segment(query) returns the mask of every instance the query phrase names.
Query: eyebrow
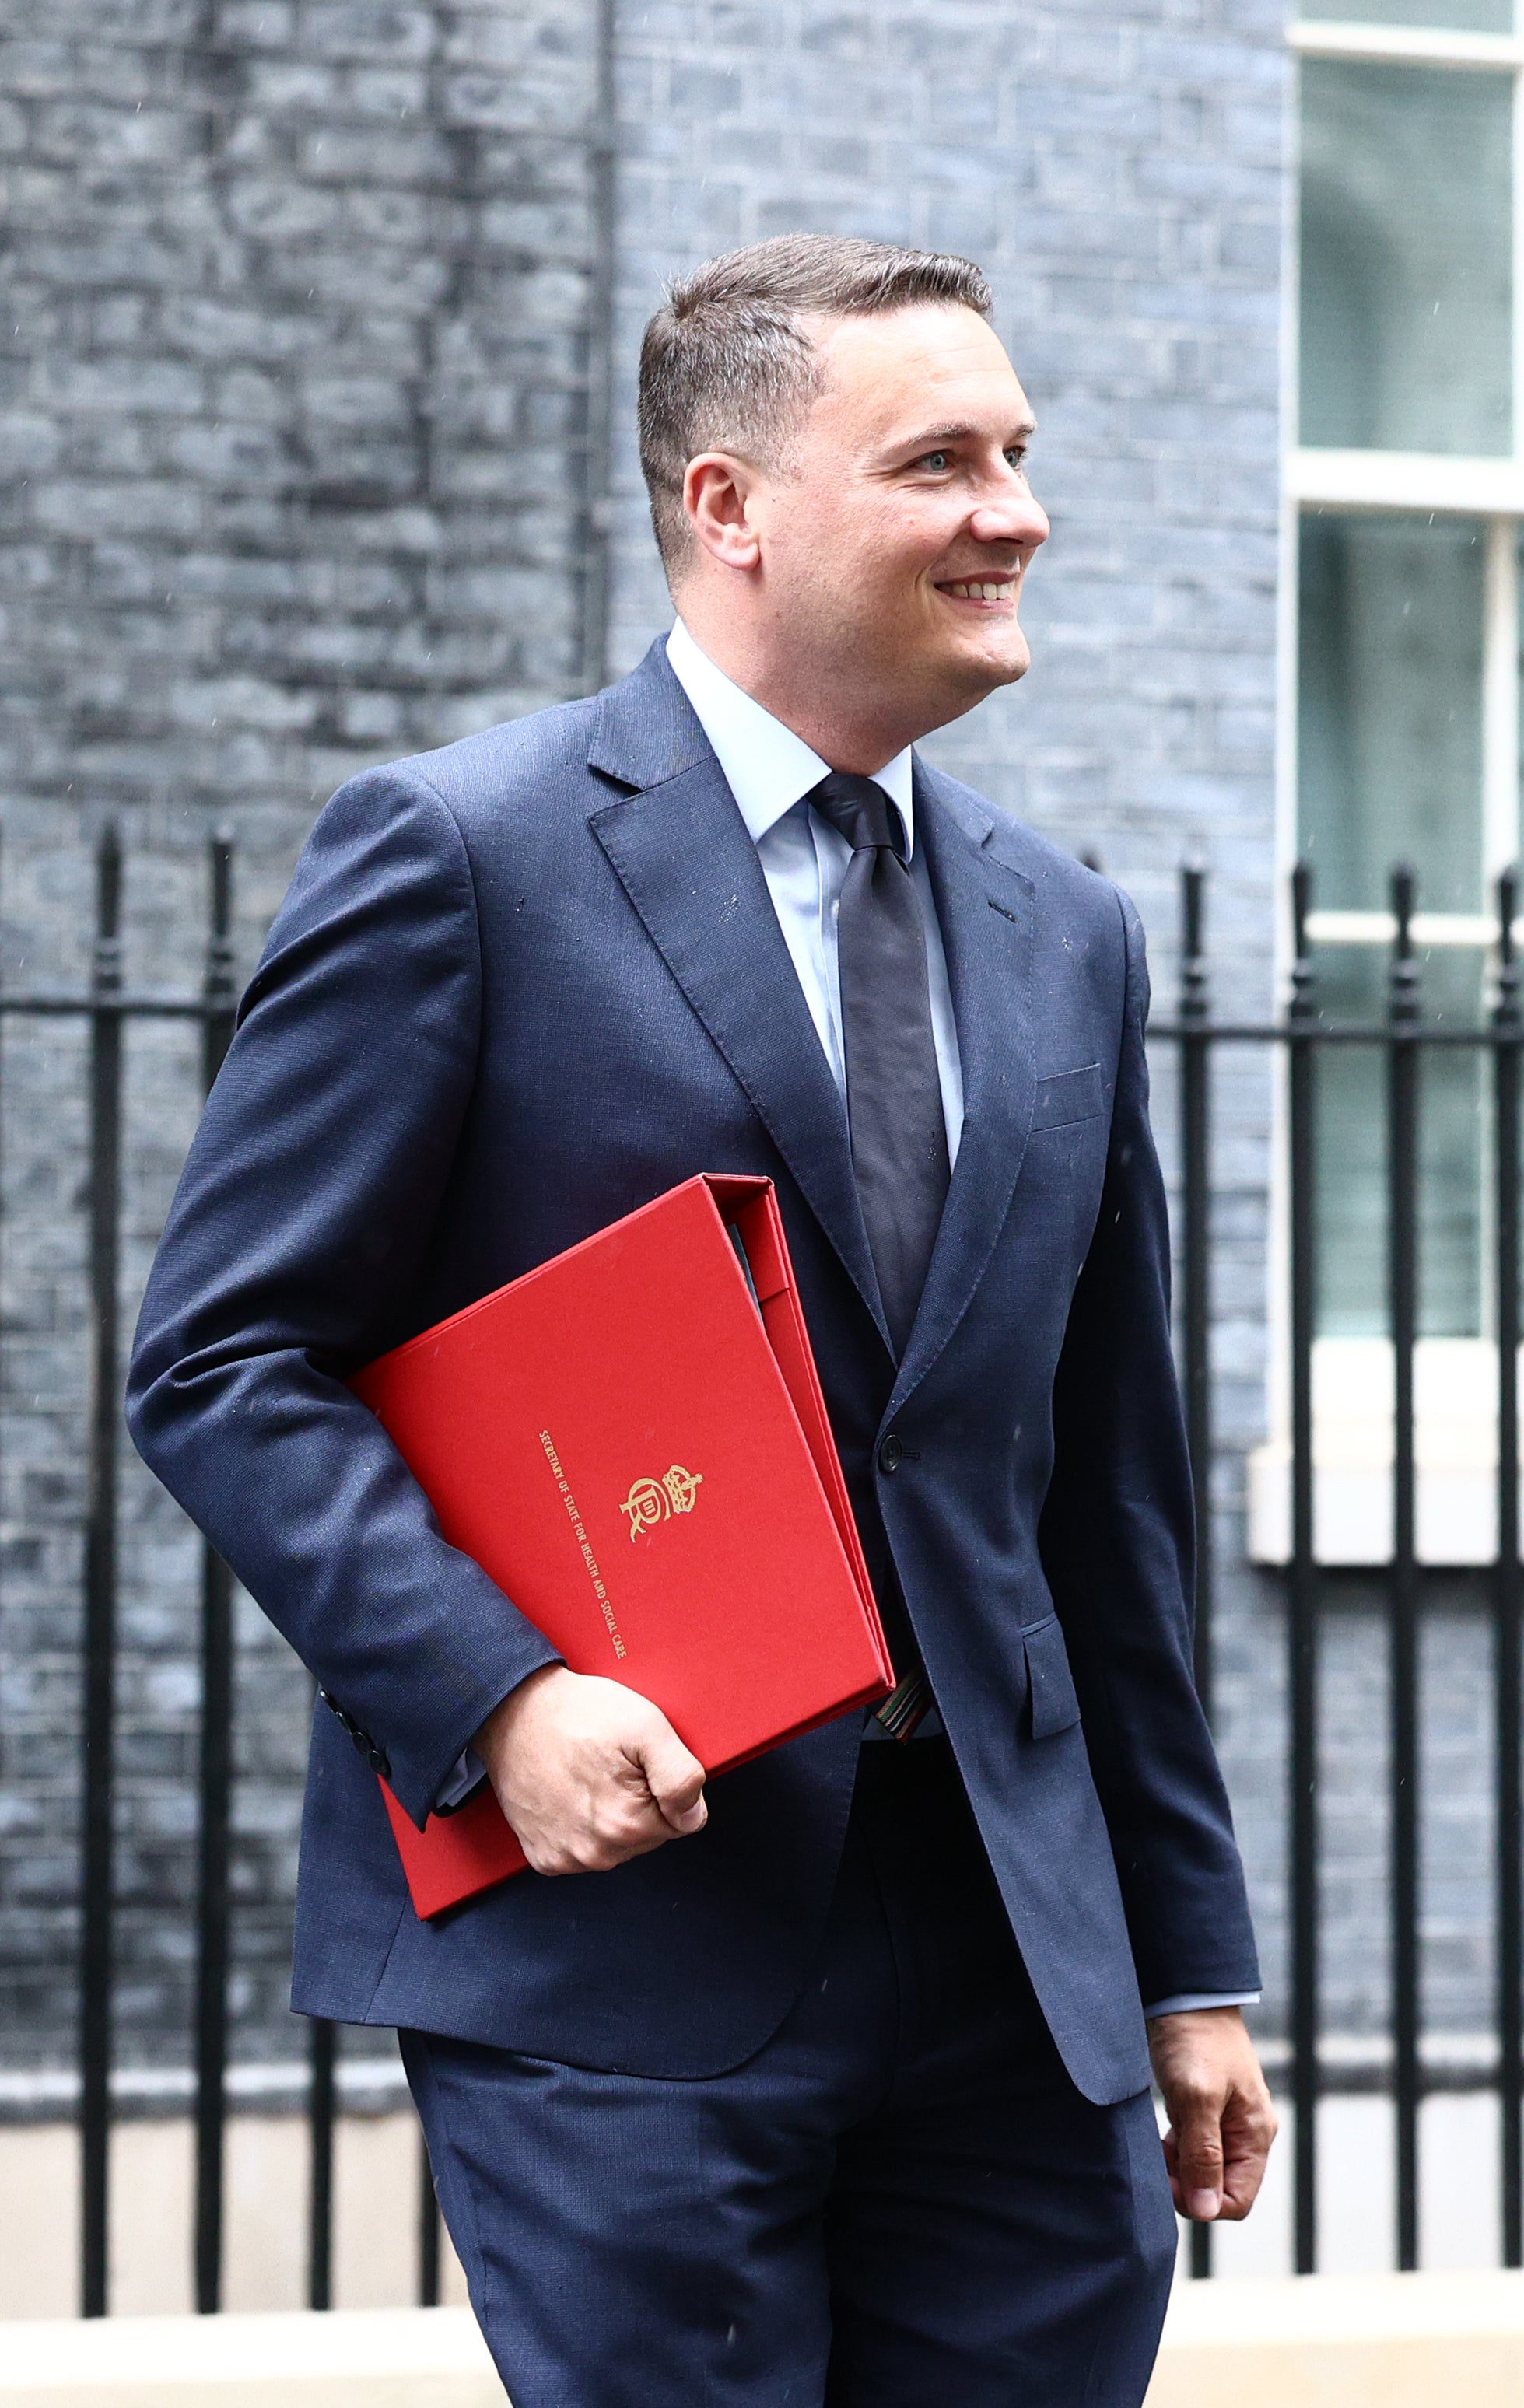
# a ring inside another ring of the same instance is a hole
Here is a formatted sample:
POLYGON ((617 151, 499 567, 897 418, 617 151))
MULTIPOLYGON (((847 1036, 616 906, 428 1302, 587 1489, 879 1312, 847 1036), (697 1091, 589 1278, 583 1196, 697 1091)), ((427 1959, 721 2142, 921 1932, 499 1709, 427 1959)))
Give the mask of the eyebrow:
MULTIPOLYGON (((981 430, 970 423, 948 423, 924 431, 894 446, 896 452, 909 452, 912 456, 942 445, 966 440, 978 436, 981 430)), ((1023 439, 1035 433, 1035 421, 1029 419, 1018 423, 1012 432, 1011 439, 1023 439)))

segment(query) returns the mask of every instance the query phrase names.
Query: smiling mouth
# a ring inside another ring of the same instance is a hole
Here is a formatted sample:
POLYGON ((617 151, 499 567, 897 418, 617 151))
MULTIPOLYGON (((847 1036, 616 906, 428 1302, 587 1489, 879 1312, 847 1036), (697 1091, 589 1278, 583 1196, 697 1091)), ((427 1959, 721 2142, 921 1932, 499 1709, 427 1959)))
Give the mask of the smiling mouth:
POLYGON ((950 581, 938 584, 937 590, 952 598, 985 607, 1011 603, 1015 600, 1020 580, 1020 571, 1001 580, 950 581))

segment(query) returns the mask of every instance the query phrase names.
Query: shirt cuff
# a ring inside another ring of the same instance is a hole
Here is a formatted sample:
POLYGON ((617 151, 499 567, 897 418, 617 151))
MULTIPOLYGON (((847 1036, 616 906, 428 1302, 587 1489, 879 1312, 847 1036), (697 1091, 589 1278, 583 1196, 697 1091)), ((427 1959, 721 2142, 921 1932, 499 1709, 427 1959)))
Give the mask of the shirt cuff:
POLYGON ((463 1751, 434 1799, 431 1812, 447 1815, 465 1804, 486 1779, 485 1770, 472 1749, 463 1751))
POLYGON ((1143 2007, 1144 2017, 1150 2019, 1168 2014, 1192 2012, 1238 2005, 1258 2004, 1263 1993, 1257 1990, 1222 1994, 1178 1994, 1143 2007))

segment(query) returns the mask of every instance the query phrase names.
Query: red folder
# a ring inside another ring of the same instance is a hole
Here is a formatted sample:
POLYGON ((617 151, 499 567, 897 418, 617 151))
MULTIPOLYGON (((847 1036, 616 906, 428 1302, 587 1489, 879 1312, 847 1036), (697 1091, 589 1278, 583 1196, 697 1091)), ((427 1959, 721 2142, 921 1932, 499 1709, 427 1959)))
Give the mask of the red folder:
MULTIPOLYGON (((894 1679, 813 1364, 771 1182, 759 1177, 697 1176, 365 1368, 351 1384, 381 1420, 432 1502, 446 1539, 478 1562, 577 1671, 621 1680, 657 1704, 710 1773, 718 1773, 887 1692, 894 1679)), ((525 1868, 525 1856, 489 1789, 420 1830, 381 1784, 415 1909, 429 1917, 525 1868)))

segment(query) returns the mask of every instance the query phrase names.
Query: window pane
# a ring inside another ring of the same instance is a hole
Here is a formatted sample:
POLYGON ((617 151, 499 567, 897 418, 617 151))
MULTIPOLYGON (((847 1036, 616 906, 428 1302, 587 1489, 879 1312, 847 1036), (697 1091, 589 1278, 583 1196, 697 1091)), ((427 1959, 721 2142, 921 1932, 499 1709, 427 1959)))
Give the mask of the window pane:
POLYGON ((1301 308, 1301 442, 1307 446, 1495 453, 1510 450, 1510 136, 1513 79, 1507 75, 1311 61, 1302 69, 1301 308))
MULTIPOLYGON (((1322 1336, 1385 1335, 1389 1331, 1387 1236, 1387 1069, 1381 1048, 1321 1048, 1318 1062, 1318 1328, 1322 1336)), ((1481 1049, 1424 1052, 1420 1072, 1419 1327, 1423 1336, 1474 1336, 1482 1329, 1484 1069, 1481 1049)), ((1320 1000, 1331 1018, 1380 1024, 1386 1018, 1388 955, 1377 948, 1326 947, 1317 953, 1320 1000)), ((1478 1026, 1484 1004, 1482 955, 1474 950, 1432 950, 1421 956, 1422 1017, 1440 1025, 1478 1026)))
POLYGON ((1481 692, 1484 537, 1480 523, 1316 515, 1304 518, 1301 530, 1299 766, 1301 841, 1314 867, 1317 903, 1328 908, 1384 908, 1391 866, 1402 859, 1414 864, 1421 909, 1474 911, 1482 908, 1481 793, 1481 692))
POLYGON ((1514 30, 1512 0, 1329 0, 1326 6, 1312 5, 1312 0, 1302 0, 1297 13, 1303 22, 1337 22, 1431 27, 1439 29, 1510 33, 1514 30))
MULTIPOLYGON (((1481 732, 1484 531, 1477 523, 1326 516, 1307 516, 1301 529, 1299 767, 1301 846, 1313 864, 1316 906, 1376 910, 1388 904, 1390 868, 1403 859, 1415 866, 1421 909, 1474 911, 1482 907, 1481 732)), ((1329 1049, 1319 1057, 1319 1326, 1324 1335, 1373 1335, 1387 1331, 1386 1070, 1380 1049, 1329 1049)), ((1481 1064, 1465 1053, 1426 1054, 1421 1068, 1420 1326, 1427 1336, 1476 1334, 1481 1306, 1481 1064)), ((1380 1024, 1386 1020, 1388 958, 1383 948, 1336 946, 1318 951, 1319 999, 1332 1018, 1380 1024)), ((1444 1025, 1475 1025, 1482 1008, 1483 955, 1472 949, 1433 949, 1423 957, 1423 1018, 1444 1025)))

